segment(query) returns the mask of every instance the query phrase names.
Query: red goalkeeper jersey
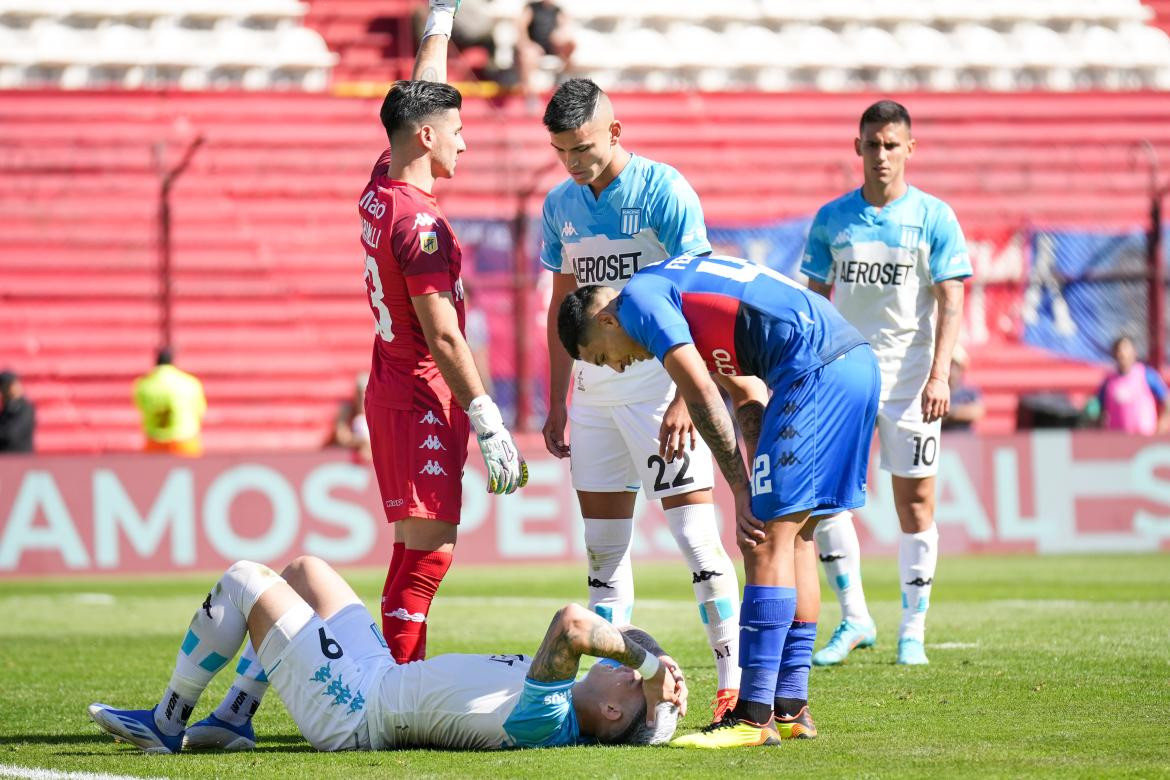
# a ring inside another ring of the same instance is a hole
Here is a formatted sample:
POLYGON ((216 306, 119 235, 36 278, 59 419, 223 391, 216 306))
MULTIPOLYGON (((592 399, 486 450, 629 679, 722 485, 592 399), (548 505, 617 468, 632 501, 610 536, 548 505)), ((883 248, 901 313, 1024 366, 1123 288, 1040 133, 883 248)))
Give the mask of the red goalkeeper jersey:
POLYGON ((461 249, 450 225, 432 194, 388 176, 390 153, 388 148, 380 157, 358 203, 365 260, 365 280, 370 306, 376 323, 367 402, 390 408, 422 410, 451 407, 453 397, 437 366, 427 344, 410 296, 449 291, 455 303, 461 333, 465 327, 465 311, 460 277, 461 249))

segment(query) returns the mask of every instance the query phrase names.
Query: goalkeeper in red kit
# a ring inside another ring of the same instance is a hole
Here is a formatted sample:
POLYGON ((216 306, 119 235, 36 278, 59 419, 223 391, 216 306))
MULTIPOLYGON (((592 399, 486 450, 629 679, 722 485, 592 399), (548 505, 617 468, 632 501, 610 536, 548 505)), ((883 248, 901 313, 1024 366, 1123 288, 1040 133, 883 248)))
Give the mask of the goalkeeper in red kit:
POLYGON ((431 0, 431 9, 411 80, 397 82, 386 95, 379 115, 391 144, 377 162, 359 200, 367 293, 377 328, 364 410, 370 427, 373 463, 387 520, 395 525, 395 544, 381 600, 383 633, 396 662, 404 663, 425 658, 426 621, 431 601, 451 563, 462 502, 462 475, 470 431, 473 427, 487 467, 490 492, 510 493, 527 483, 527 470, 493 400, 486 394, 464 335, 465 321, 460 244, 431 191, 436 179, 453 177, 459 155, 466 149, 460 116, 461 94, 445 82, 447 45, 457 4, 454 0, 431 0))

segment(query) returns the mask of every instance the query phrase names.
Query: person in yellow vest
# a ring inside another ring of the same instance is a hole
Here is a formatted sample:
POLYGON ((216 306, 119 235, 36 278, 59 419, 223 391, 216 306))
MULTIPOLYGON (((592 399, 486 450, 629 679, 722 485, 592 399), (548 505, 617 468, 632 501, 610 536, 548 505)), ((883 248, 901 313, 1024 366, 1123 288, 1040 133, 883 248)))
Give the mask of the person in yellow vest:
POLYGON ((142 416, 142 424, 145 437, 144 451, 168 453, 195 458, 202 454, 201 427, 206 408, 206 402, 201 382, 197 378, 173 365, 173 353, 168 347, 158 352, 156 368, 136 380, 134 387, 134 401, 142 416))

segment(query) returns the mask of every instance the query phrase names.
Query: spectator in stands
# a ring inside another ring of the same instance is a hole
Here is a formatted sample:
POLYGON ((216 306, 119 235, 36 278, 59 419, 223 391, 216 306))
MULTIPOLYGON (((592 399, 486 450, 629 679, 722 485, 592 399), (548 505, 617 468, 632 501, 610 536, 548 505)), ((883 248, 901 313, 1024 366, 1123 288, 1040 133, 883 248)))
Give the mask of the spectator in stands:
POLYGON ((1151 367, 1137 360, 1136 349, 1132 338, 1122 335, 1115 340, 1112 349, 1116 370, 1108 375, 1101 385, 1095 398, 1090 402, 1087 416, 1096 420, 1098 426, 1104 429, 1142 435, 1162 434, 1170 431, 1170 406, 1167 402, 1167 385, 1159 374, 1151 367))
POLYGON ((152 371, 136 380, 134 386, 134 401, 142 416, 142 424, 145 437, 144 451, 167 453, 183 456, 196 457, 202 454, 201 426, 206 409, 206 402, 201 382, 194 376, 175 367, 172 349, 163 347, 157 354, 156 366, 152 371))
POLYGON ((0 453, 30 453, 34 451, 35 411, 34 404, 25 396, 22 383, 17 375, 11 370, 0 371, 0 431, 0 453))
POLYGON ((984 416, 985 410, 980 391, 965 381, 965 373, 969 360, 967 352, 960 344, 956 344, 952 353, 949 380, 951 399, 949 411, 942 421, 942 429, 951 431, 970 430, 973 424, 984 416))
POLYGON ((515 53, 520 84, 525 95, 531 98, 536 93, 532 78, 543 58, 550 55, 559 59, 560 63, 557 78, 568 68, 576 45, 568 14, 552 0, 539 0, 526 4, 518 20, 518 36, 515 53))
POLYGON ((352 396, 342 401, 339 407, 331 438, 328 445, 345 448, 352 452, 354 462, 365 463, 372 462, 369 427, 365 413, 365 398, 366 388, 369 377, 368 373, 360 373, 356 376, 352 396))

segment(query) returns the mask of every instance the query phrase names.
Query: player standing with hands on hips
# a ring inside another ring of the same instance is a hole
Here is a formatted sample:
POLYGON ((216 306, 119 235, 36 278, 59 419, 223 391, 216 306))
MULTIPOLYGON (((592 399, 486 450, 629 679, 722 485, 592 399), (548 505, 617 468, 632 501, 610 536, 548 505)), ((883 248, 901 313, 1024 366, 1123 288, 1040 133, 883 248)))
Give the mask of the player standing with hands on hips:
POLYGON ((671 531, 689 567, 692 586, 717 667, 716 720, 735 703, 739 681, 737 658, 738 585, 734 567, 721 542, 712 496, 714 475, 708 446, 696 434, 683 400, 662 367, 649 361, 619 374, 607 366, 574 364, 557 339, 556 316, 562 300, 580 285, 598 283, 619 291, 638 269, 678 254, 705 254, 711 251, 697 194, 675 168, 628 153, 621 144, 622 126, 607 95, 589 79, 571 79, 560 86, 548 102, 543 119, 556 154, 571 177, 548 193, 543 207, 542 262, 555 275, 548 319, 548 346, 550 354, 549 413, 543 429, 547 450, 558 458, 570 457, 573 480, 584 520, 590 608, 620 628, 630 622, 634 604, 634 585, 630 554, 636 493, 640 484, 648 499, 661 501, 671 531), (565 406, 571 380, 574 384, 571 414, 565 406), (572 419, 572 447, 566 442, 565 428, 572 419))
MULTIPOLYGON (((964 300, 964 280, 973 274, 964 238, 954 213, 946 203, 907 184, 905 168, 916 147, 908 111, 895 101, 881 100, 863 112, 854 149, 863 162, 864 186, 823 206, 813 221, 801 269, 809 277, 809 289, 833 299, 839 311, 869 340, 881 367, 882 385, 878 424, 882 468, 891 474, 894 500, 902 532, 898 546, 903 611, 897 653, 898 664, 925 665, 924 627, 938 555, 938 531, 934 522, 935 490, 941 423, 950 406, 949 376, 952 352, 958 339, 964 300)), ((850 511, 820 521, 815 536, 827 578, 841 604, 842 620, 828 644, 813 657, 814 665, 842 663, 853 648, 873 646, 877 631, 866 604, 860 576, 860 548, 850 511)))

